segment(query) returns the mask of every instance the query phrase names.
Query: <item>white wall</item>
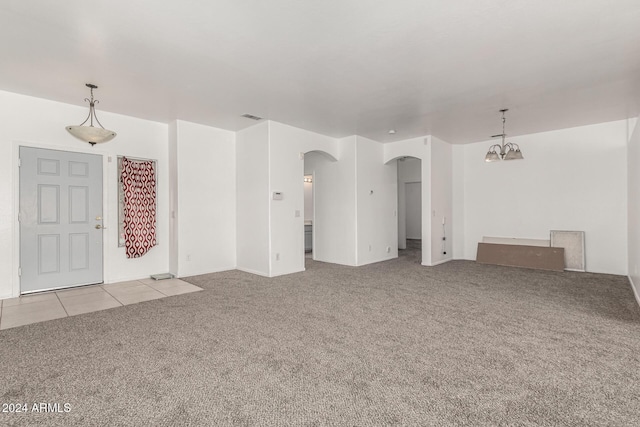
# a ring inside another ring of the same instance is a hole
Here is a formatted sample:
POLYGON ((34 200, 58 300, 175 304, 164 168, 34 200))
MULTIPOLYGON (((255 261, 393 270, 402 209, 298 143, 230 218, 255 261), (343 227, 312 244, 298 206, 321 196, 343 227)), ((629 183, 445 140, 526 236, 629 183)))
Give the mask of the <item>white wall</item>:
POLYGON ((488 148, 494 141, 485 141, 464 146, 464 257, 475 260, 477 244, 485 236, 532 238, 548 238, 550 230, 582 230, 586 232, 586 269, 591 272, 627 274, 627 127, 626 120, 514 137, 507 140, 520 145, 525 160, 485 163, 484 158, 488 148))
POLYGON ((638 302, 640 305, 640 124, 640 120, 635 119, 630 121, 628 128, 630 134, 627 151, 628 164, 628 273, 638 302))
POLYGON ((283 200, 274 200, 270 197, 270 226, 271 234, 270 257, 270 277, 304 270, 304 184, 303 180, 304 172, 304 159, 299 155, 302 151, 297 147, 295 138, 289 138, 288 129, 284 128, 273 122, 269 122, 270 131, 269 138, 269 153, 270 193, 279 192, 283 194, 283 200))
POLYGON ((236 133, 236 184, 237 188, 236 209, 236 251, 237 269, 269 277, 270 271, 269 257, 270 239, 269 225, 270 219, 269 204, 270 200, 269 187, 269 125, 266 121, 240 131, 236 133))
POLYGON ((316 152, 306 153, 304 161, 304 174, 313 174, 314 208, 315 214, 313 228, 313 259, 325 262, 356 266, 356 209, 355 172, 356 140, 354 136, 338 140, 338 161, 333 161, 326 155, 316 152))
MULTIPOLYGON (((155 273, 167 272, 169 268, 169 208, 168 125, 105 112, 98 110, 101 122, 108 128, 117 132, 118 136, 112 141, 92 147, 74 138, 65 130, 65 126, 82 122, 88 113, 88 107, 71 105, 0 91, 0 114, 2 121, 0 128, 0 299, 19 295, 19 281, 16 273, 19 263, 19 250, 17 214, 18 190, 18 145, 100 154, 103 158, 103 181, 104 191, 103 215, 106 228, 104 235, 104 279, 106 283, 143 278, 155 273), (157 245, 141 258, 127 259, 124 248, 118 248, 117 199, 117 174, 116 159, 118 155, 155 159, 158 167, 157 176, 157 245)), ((108 96, 104 94, 101 105, 108 106, 108 96)))
POLYGON ((284 196, 282 201, 270 199, 270 231, 271 235, 270 256, 270 276, 276 276, 301 271, 305 269, 304 258, 304 155, 300 154, 315 151, 322 151, 335 158, 337 157, 337 142, 334 138, 275 122, 269 121, 269 178, 270 192, 282 192, 284 196))
POLYGON ((169 176, 169 272, 175 276, 179 277, 179 217, 178 194, 178 124, 176 120, 168 124, 168 154, 169 176))
POLYGON ((357 222, 357 246, 356 261, 357 265, 363 265, 397 257, 397 205, 398 201, 397 192, 397 162, 384 163, 384 151, 383 144, 356 135, 356 172, 357 222))
POLYGON ((464 200, 465 196, 464 181, 465 174, 464 165, 464 146, 460 145, 452 145, 452 194, 452 235, 449 240, 452 244, 452 255, 454 259, 464 259, 464 238, 465 234, 464 225, 464 200))
POLYGON ((177 275, 181 277, 233 269, 236 265, 236 171, 235 132, 228 131, 183 121, 177 121, 177 153, 178 235, 177 247, 178 266, 177 275))
MULTIPOLYGON (((419 183, 422 179, 422 167, 420 159, 410 157, 403 160, 397 160, 398 178, 398 244, 398 249, 406 249, 407 227, 407 210, 406 183, 419 183)), ((420 230, 416 238, 421 239, 422 235, 422 186, 420 185, 421 194, 419 200, 420 204, 417 210, 419 213, 419 219, 420 224, 411 224, 409 226, 420 230)))
POLYGON ((431 137, 431 144, 431 257, 432 266, 444 262, 453 258, 452 243, 453 243, 452 222, 453 201, 452 146, 436 137, 431 137), (444 246, 445 250, 443 252, 443 238, 446 238, 444 246))
POLYGON ((384 161, 385 163, 401 157, 412 157, 424 160, 428 155, 431 136, 427 136, 414 138, 384 144, 384 161))

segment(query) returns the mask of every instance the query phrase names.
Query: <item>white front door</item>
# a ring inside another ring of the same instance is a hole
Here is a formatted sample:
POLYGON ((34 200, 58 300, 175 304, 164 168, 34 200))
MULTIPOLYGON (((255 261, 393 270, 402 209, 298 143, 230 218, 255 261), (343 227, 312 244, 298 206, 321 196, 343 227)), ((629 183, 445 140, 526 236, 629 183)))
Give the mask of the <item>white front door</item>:
POLYGON ((102 179, 102 156, 96 155, 26 147, 20 147, 20 176, 19 211, 20 233, 20 294, 103 282, 102 179))

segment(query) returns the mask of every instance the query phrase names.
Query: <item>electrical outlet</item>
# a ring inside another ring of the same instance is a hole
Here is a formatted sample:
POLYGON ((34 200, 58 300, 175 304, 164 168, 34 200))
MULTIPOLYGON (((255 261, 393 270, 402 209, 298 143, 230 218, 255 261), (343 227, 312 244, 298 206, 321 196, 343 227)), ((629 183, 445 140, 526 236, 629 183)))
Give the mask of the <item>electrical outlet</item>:
POLYGON ((389 246, 387 246, 386 251, 388 253, 392 252, 391 251, 391 247, 389 246))
POLYGON ((186 261, 191 261, 191 254, 187 254, 186 257, 186 261))
POLYGON ((279 261, 280 259, 280 254, 278 253, 276 253, 276 261, 279 261))
POLYGON ((372 246, 373 245, 369 244, 368 248, 371 253, 372 250, 372 246))

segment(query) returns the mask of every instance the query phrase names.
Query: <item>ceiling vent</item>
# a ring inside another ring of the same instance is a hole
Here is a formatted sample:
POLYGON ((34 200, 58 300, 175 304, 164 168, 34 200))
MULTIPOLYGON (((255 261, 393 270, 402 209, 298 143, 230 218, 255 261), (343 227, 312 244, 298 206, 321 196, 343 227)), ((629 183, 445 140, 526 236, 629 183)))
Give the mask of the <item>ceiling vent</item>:
POLYGON ((264 119, 262 118, 254 115, 248 114, 244 114, 240 117, 242 117, 257 121, 264 119))

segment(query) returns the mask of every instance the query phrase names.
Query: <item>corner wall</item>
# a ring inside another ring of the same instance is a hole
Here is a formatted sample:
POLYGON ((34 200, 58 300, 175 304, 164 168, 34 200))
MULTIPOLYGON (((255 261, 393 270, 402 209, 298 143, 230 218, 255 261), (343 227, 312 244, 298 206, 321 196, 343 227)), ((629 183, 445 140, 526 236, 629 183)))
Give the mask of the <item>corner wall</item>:
POLYGON ((236 184, 237 188, 236 205, 236 251, 237 269, 259 275, 266 276, 270 275, 269 253, 270 246, 269 177, 269 123, 264 122, 242 130, 236 133, 236 184))
POLYGON ((397 258, 398 254, 397 201, 397 162, 385 163, 383 144, 356 135, 356 211, 357 239, 356 266, 397 258))
POLYGON ((475 260, 477 244, 484 236, 547 239, 551 230, 585 230, 586 269, 591 272, 627 275, 627 121, 612 122, 508 138, 508 141, 520 144, 525 160, 485 163, 484 158, 492 140, 466 145, 462 148, 464 157, 464 257, 475 260))
POLYGON ((464 259, 465 232, 464 227, 464 201, 465 197, 464 180, 465 175, 464 166, 464 146, 460 145, 453 145, 452 148, 452 223, 452 234, 451 238, 452 248, 452 255, 453 259, 464 259))
POLYGON ((432 135, 431 142, 431 254, 431 264, 436 265, 453 259, 453 210, 453 201, 452 146, 432 135))
POLYGON ((235 132, 220 129, 183 121, 178 121, 169 128, 176 127, 176 138, 175 157, 170 162, 176 162, 177 172, 175 184, 177 188, 176 206, 172 206, 172 212, 177 212, 175 220, 177 242, 172 255, 172 264, 177 263, 177 276, 183 277, 232 269, 236 268, 236 165, 235 132), (173 256, 178 257, 174 262, 173 256))
POLYGON ((168 124, 168 152, 169 174, 169 272, 179 278, 179 226, 178 183, 178 122, 174 121, 168 124))
POLYGON ((635 293, 636 299, 640 305, 640 124, 640 116, 638 119, 630 120, 628 128, 630 135, 627 148, 628 168, 628 242, 628 274, 635 293))

